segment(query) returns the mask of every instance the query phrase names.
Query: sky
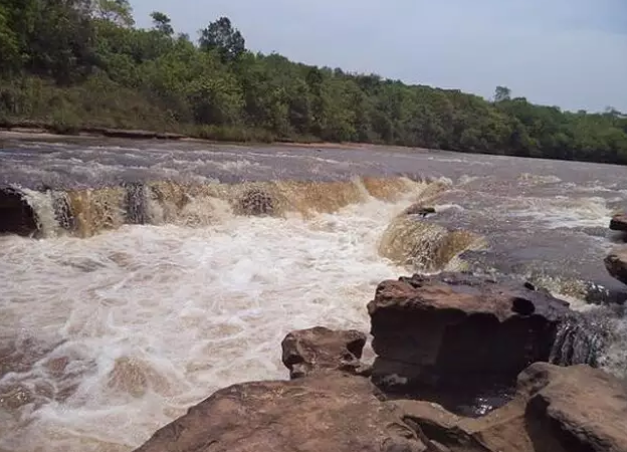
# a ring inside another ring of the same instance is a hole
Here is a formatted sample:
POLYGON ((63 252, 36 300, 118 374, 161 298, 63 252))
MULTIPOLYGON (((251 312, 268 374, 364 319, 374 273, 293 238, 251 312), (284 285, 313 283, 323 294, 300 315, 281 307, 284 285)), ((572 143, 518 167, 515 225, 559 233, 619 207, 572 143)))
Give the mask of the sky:
POLYGON ((491 98, 497 85, 509 86, 513 96, 522 96, 535 103, 558 106, 568 110, 603 111, 608 105, 627 113, 627 0, 208 0, 131 0, 137 25, 143 27, 151 27, 149 14, 156 10, 168 14, 176 30, 196 39, 201 28, 221 16, 228 16, 245 37, 248 49, 265 53, 276 52, 296 61, 323 66, 338 67, 351 72, 373 73, 410 83, 457 89, 491 98))

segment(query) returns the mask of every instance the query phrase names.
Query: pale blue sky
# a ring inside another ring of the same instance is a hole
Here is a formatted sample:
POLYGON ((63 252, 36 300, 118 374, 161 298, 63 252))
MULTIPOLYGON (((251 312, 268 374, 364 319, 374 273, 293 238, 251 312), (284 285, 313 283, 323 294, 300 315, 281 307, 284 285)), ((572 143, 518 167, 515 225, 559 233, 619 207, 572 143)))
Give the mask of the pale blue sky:
POLYGON ((131 0, 137 25, 150 27, 149 13, 157 9, 170 16, 176 29, 196 39, 198 30, 221 15, 227 15, 244 34, 249 49, 266 53, 275 51, 300 62, 342 68, 349 71, 371 72, 407 82, 460 89, 490 98, 496 85, 506 85, 517 95, 524 96, 534 102, 559 106, 566 109, 601 110, 610 105, 627 113, 627 0, 293 0, 131 0))

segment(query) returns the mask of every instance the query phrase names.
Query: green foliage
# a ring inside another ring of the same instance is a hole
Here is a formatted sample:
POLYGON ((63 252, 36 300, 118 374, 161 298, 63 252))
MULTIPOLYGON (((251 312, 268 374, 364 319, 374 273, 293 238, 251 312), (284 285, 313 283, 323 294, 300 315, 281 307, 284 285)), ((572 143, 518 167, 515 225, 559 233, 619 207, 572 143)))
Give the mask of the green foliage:
POLYGON ((65 134, 92 127, 140 128, 184 133, 204 139, 235 141, 346 141, 380 143, 506 155, 594 161, 627 164, 627 116, 611 107, 600 113, 565 112, 555 107, 534 105, 522 97, 513 97, 510 88, 497 86, 493 101, 457 91, 421 86, 411 86, 372 74, 349 74, 341 70, 309 66, 293 62, 278 54, 262 55, 245 50, 245 39, 226 16, 218 19, 202 30, 197 44, 184 35, 175 33, 167 14, 152 12, 153 29, 135 29, 128 0, 1 0, 0 5, 0 123, 8 125, 28 122, 42 124, 65 134))
POLYGON ((217 21, 210 23, 207 28, 201 31, 200 46, 203 50, 217 50, 221 57, 223 62, 233 61, 240 57, 245 51, 245 40, 241 33, 236 29, 232 27, 230 19, 226 17, 220 17, 217 21))
POLYGON ((171 24, 171 20, 168 16, 163 13, 155 11, 151 15, 155 29, 167 36, 171 36, 174 34, 174 30, 171 24))

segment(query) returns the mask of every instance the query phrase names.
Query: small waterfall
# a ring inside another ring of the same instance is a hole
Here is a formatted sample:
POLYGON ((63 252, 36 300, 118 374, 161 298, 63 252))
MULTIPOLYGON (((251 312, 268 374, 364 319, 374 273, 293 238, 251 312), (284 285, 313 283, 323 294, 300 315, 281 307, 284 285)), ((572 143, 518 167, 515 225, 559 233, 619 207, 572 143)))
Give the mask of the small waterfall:
POLYGON ((554 342, 549 361, 554 364, 565 366, 581 364, 585 364, 595 367, 600 365, 599 361, 609 342, 611 329, 611 316, 606 310, 601 309, 578 314, 563 322, 559 328, 554 342))
POLYGON ((464 230, 457 230, 451 231, 444 227, 434 223, 417 218, 413 215, 402 214, 393 221, 384 233, 380 243, 379 250, 380 255, 408 268, 412 271, 431 273, 444 270, 453 262, 460 263, 458 256, 466 250, 479 248, 484 246, 484 239, 480 235, 464 230))
POLYGON ((282 216, 294 212, 306 217, 316 213, 332 213, 349 205, 361 203, 373 198, 393 202, 410 195, 418 197, 423 194, 431 197, 448 186, 440 181, 416 181, 403 177, 378 178, 374 177, 359 177, 345 181, 274 181, 231 184, 216 182, 201 184, 187 184, 170 181, 161 181, 146 183, 125 183, 119 186, 97 188, 56 190, 48 187, 39 191, 18 187, 0 188, 0 233, 9 233, 37 237, 51 237, 66 234, 82 237, 90 237, 102 231, 115 229, 125 224, 140 225, 176 224, 181 226, 200 227, 219 221, 224 214, 282 216))

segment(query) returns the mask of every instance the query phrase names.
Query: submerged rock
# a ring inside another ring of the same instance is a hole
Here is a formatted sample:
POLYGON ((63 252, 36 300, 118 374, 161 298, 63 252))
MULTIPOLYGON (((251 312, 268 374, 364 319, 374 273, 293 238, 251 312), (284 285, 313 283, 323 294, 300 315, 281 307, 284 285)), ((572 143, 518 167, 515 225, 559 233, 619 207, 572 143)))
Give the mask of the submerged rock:
POLYGON ((413 271, 425 272, 432 272, 444 270, 456 257, 466 250, 483 246, 483 239, 480 235, 464 230, 450 230, 438 224, 428 221, 419 220, 409 215, 399 215, 385 230, 379 244, 379 253, 382 257, 387 258, 399 265, 405 266, 413 271))
POLYGON ((619 214, 617 214, 613 216, 610 222, 610 229, 616 231, 627 231, 627 214, 623 213, 619 214))
POLYGON ((612 251, 604 260, 605 266, 609 274, 616 279, 625 284, 627 284, 627 248, 623 248, 612 251))
POLYGON ((336 331, 321 327, 316 327, 309 329, 290 332, 282 342, 282 360, 284 364, 290 371, 290 378, 298 378, 320 370, 340 370, 352 373, 358 373, 362 371, 361 357, 363 348, 366 342, 366 335, 356 330, 336 331))
POLYGON ((463 274, 444 273, 436 276, 421 276, 385 281, 378 286, 374 300, 367 306, 371 319, 374 351, 377 355, 372 371, 374 380, 388 390, 416 387, 429 388, 457 387, 472 394, 474 385, 480 390, 513 382, 520 371, 533 362, 549 360, 560 324, 575 315, 568 307, 568 303, 553 297, 548 292, 536 290, 532 285, 511 281, 498 283, 492 279, 463 274))
POLYGON ((376 389, 368 379, 331 371, 289 381, 273 381, 246 383, 222 389, 189 410, 187 414, 156 432, 148 442, 135 452, 294 452, 319 452, 323 451, 344 452, 421 452, 427 450, 414 431, 402 421, 401 412, 397 407, 383 404, 380 400, 376 389))

